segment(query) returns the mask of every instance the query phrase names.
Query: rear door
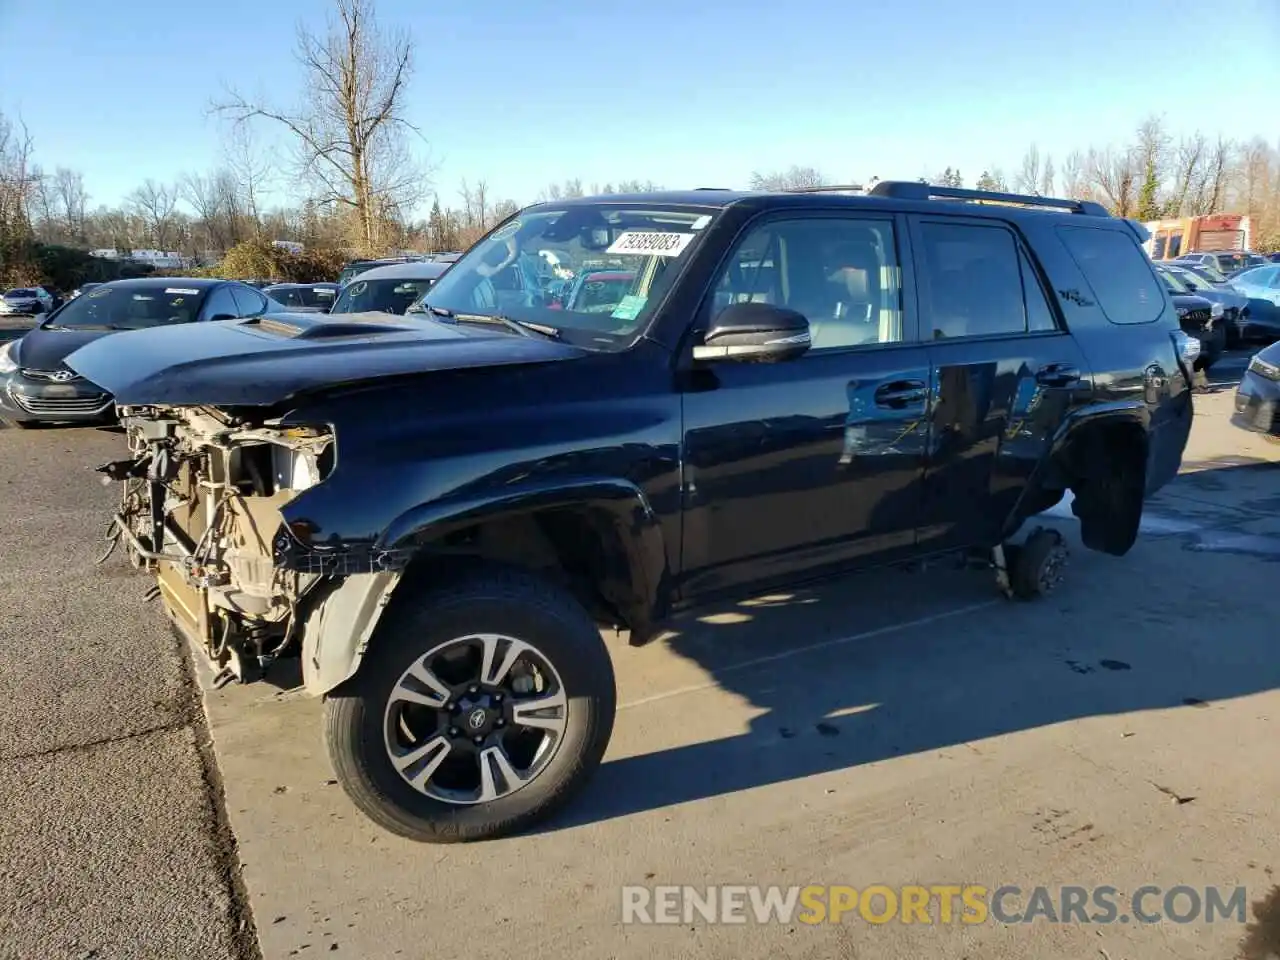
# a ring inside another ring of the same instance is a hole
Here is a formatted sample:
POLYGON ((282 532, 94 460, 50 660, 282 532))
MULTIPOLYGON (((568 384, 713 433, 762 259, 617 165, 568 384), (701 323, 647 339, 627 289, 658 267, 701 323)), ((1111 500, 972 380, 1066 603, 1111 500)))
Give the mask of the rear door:
POLYGON ((1068 410, 1088 397, 1092 384, 1084 356, 1062 323, 1041 273, 1013 226, 999 221, 973 218, 919 216, 911 218, 911 237, 919 291, 921 333, 928 342, 931 401, 928 434, 928 462, 923 488, 920 546, 923 550, 942 550, 993 542, 1068 410))
POLYGON ((685 598, 751 583, 791 580, 837 568, 891 559, 914 551, 924 453, 929 359, 916 334, 914 291, 902 259, 904 220, 887 215, 812 212, 784 214, 757 222, 730 252, 702 306, 697 326, 705 330, 719 310, 731 303, 754 299, 801 311, 810 321, 813 347, 797 360, 771 364, 720 362, 693 369, 684 390, 685 500, 682 562, 685 598))

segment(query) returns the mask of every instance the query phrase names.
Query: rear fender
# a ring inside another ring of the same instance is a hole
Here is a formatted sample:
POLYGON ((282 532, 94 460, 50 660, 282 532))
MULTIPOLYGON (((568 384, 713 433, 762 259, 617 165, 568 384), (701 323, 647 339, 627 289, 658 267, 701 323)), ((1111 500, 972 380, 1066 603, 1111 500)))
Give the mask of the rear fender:
POLYGON ((1150 423, 1150 414, 1146 402, 1134 400, 1099 403, 1073 412, 1065 418, 1051 439, 1045 454, 1037 465, 1016 504, 1004 522, 1003 537, 1011 536, 1031 516, 1047 508, 1042 504, 1047 491, 1061 491, 1069 487, 1069 479, 1063 472, 1064 454, 1070 442, 1083 434, 1084 430, 1115 426, 1135 426, 1146 432, 1150 423))

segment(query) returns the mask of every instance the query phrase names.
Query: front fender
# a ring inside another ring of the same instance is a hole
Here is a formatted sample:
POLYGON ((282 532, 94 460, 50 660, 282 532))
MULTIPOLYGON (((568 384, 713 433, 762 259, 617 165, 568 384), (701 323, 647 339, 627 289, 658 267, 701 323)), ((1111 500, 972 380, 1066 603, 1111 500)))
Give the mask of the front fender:
POLYGON ((328 693, 355 674, 362 660, 373 632, 401 577, 399 570, 348 575, 310 609, 303 626, 302 641, 302 666, 304 687, 308 693, 317 696, 328 693))
POLYGON ((455 496, 414 507, 393 521, 379 541, 378 548, 401 553, 407 548, 422 549, 456 531, 482 523, 567 509, 586 518, 602 546, 604 568, 596 572, 602 594, 619 608, 634 634, 641 635, 668 611, 670 574, 661 526, 648 498, 640 488, 626 479, 603 477, 582 477, 535 483, 520 484, 471 496, 455 496))

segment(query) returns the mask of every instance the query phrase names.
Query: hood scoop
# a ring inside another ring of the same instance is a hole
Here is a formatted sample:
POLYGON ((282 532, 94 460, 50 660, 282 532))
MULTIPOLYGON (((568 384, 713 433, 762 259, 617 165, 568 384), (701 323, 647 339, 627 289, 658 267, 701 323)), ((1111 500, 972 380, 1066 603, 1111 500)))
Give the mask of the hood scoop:
POLYGON ((267 334, 292 339, 316 340, 340 337, 365 336, 375 333, 411 332, 417 328, 396 315, 383 313, 368 313, 343 315, 338 319, 325 314, 300 314, 293 314, 257 317, 243 321, 242 326, 267 334))

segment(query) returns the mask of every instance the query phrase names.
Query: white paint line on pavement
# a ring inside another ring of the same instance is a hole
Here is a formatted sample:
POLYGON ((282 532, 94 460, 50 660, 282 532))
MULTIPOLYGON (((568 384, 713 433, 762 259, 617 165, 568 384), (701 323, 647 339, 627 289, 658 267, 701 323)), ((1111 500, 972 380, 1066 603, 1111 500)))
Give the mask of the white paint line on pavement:
MULTIPOLYGON (((755 658, 715 670, 716 675, 720 675, 752 668, 812 652, 863 641, 895 632, 932 624, 939 621, 989 608, 1008 602, 1000 599, 985 601, 911 620, 889 625, 852 635, 823 641, 765 656, 755 658)), ((720 686, 717 679, 641 698, 618 706, 616 710, 623 710, 653 703, 690 693, 698 692, 720 686)))

